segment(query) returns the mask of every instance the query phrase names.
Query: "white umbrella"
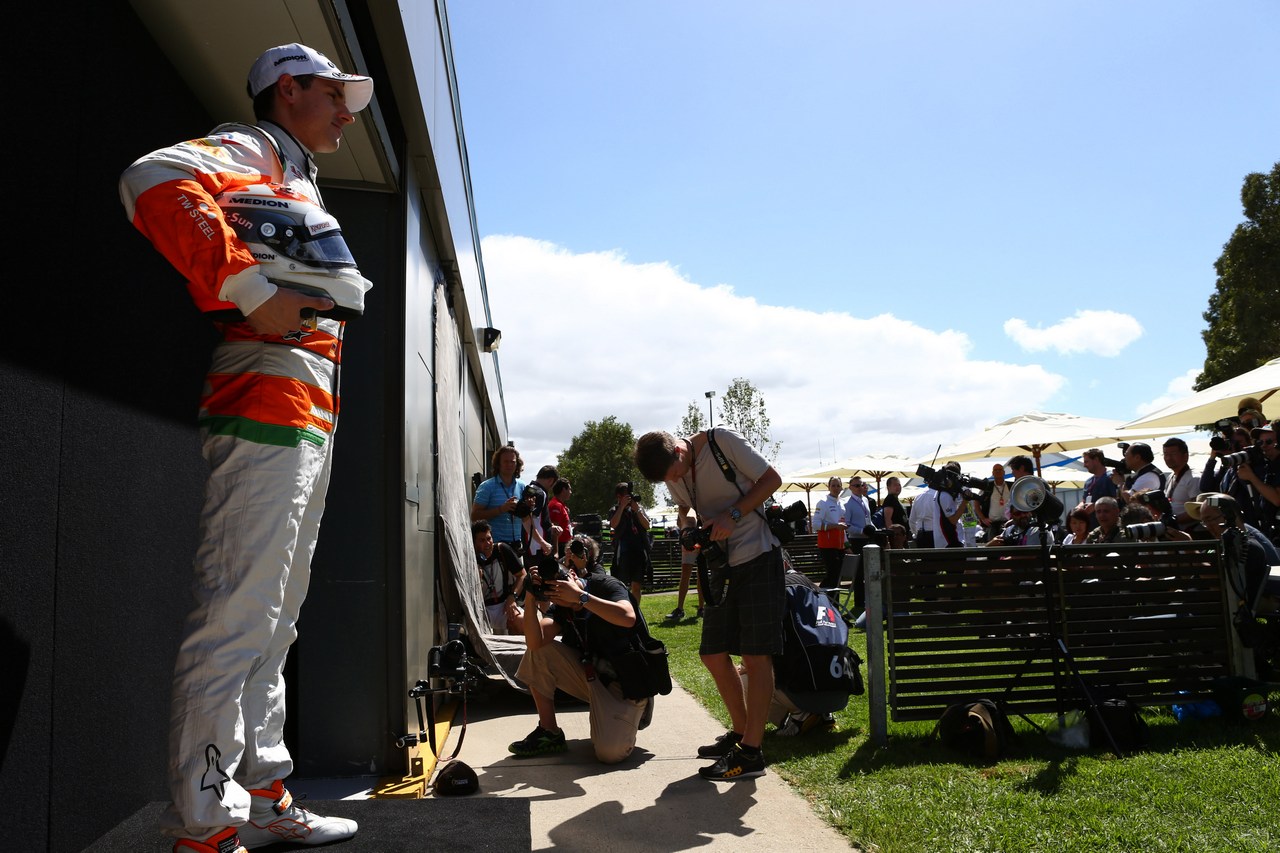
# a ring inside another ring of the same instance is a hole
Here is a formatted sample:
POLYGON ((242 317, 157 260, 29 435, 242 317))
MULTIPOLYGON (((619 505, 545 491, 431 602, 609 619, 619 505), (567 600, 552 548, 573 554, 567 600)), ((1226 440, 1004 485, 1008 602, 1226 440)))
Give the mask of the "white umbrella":
POLYGON ((1256 397, 1265 405, 1268 399, 1280 389, 1280 358, 1275 358, 1255 369, 1202 390, 1124 425, 1128 428, 1143 428, 1177 426, 1186 431, 1197 425, 1213 423, 1220 419, 1238 416, 1238 401, 1246 397, 1256 397))
POLYGON ((1145 427, 1132 430, 1116 421, 1061 413, 1045 413, 1032 411, 1006 420, 939 451, 933 465, 970 459, 1007 457, 1022 454, 1029 454, 1035 459, 1037 475, 1041 467, 1041 456, 1048 451, 1060 452, 1088 448, 1100 443, 1138 440, 1183 432, 1185 427, 1167 428, 1145 427))
POLYGON ((832 476, 840 477, 844 482, 856 475, 875 479, 878 493, 883 479, 893 476, 903 478, 914 477, 918 463, 910 458, 889 454, 867 454, 843 459, 828 467, 811 469, 790 475, 792 479, 803 479, 807 478, 811 481, 819 481, 823 487, 832 476))

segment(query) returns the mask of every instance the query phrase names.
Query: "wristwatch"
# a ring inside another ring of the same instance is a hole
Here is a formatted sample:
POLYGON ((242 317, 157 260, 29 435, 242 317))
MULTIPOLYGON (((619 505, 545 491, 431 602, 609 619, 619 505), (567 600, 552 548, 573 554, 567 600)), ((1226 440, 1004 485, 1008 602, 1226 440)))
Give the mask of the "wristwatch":
POLYGON ((579 600, 580 604, 585 607, 590 599, 590 595, 584 590, 580 595, 579 600))
POLYGON ((731 519, 736 523, 740 521, 742 514, 740 510, 735 506, 731 506, 729 510, 729 514, 731 519))

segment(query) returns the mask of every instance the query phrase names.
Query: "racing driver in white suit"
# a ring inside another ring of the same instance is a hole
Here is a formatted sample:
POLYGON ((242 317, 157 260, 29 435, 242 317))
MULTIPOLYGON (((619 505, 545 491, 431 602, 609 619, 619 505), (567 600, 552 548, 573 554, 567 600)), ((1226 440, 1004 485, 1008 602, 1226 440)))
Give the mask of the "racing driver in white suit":
POLYGON ((226 853, 283 841, 317 845, 353 836, 354 821, 316 815, 296 805, 282 783, 294 767, 283 737, 285 703, 284 664, 307 587, 328 483, 338 403, 337 392, 343 322, 322 315, 336 307, 333 300, 269 282, 268 254, 261 265, 214 201, 223 192, 268 184, 321 205, 312 154, 336 152, 344 129, 373 97, 370 78, 344 74, 321 53, 292 43, 267 50, 251 68, 248 87, 258 125, 221 125, 204 138, 185 141, 142 157, 122 174, 120 194, 130 220, 186 279, 191 296, 221 331, 201 400, 199 418, 205 458, 209 466, 193 585, 196 605, 185 625, 173 683, 169 770, 171 801, 162 818, 162 831, 175 838, 175 852, 226 853))

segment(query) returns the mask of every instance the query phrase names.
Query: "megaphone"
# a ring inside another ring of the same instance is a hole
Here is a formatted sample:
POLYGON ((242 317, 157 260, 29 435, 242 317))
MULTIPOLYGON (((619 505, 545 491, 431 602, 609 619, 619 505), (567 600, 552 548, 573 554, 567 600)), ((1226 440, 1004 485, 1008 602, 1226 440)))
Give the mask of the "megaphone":
POLYGON ((1050 523, 1060 520, 1065 505, 1051 491, 1046 481, 1038 477, 1028 476, 1017 479, 1011 486, 1010 501, 1014 509, 1030 513, 1041 523, 1050 523))

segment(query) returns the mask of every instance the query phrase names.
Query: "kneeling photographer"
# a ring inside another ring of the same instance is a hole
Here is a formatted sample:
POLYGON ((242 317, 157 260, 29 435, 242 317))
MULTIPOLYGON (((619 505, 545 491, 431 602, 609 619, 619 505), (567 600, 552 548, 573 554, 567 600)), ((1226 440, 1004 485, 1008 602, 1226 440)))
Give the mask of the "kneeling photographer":
POLYGON ((630 647, 632 639, 641 629, 640 618, 624 584, 603 572, 599 564, 599 544, 592 538, 578 534, 568 543, 563 567, 547 556, 531 571, 525 587, 524 631, 528 647, 515 676, 528 686, 538 712, 538 725, 525 739, 509 744, 509 751, 520 757, 564 752, 567 748, 564 732, 557 724, 554 698, 557 688, 589 704, 590 735, 597 759, 609 765, 623 760, 633 751, 638 729, 647 724, 647 712, 651 715, 652 701, 624 699, 621 685, 613 678, 609 658, 630 647))

